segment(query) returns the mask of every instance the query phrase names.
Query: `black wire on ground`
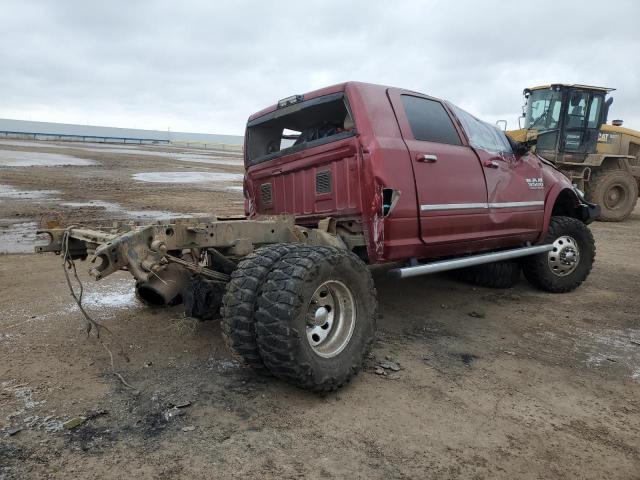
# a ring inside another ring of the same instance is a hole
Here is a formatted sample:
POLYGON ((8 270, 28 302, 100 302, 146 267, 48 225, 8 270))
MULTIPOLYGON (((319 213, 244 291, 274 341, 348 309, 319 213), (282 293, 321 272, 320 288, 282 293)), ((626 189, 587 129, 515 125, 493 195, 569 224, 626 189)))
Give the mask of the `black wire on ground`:
MULTIPOLYGON (((86 311, 82 305, 82 299, 84 291, 84 286, 78 275, 74 259, 71 256, 69 250, 69 242, 70 232, 73 227, 68 227, 63 234, 62 242, 63 256, 63 269, 70 293, 84 317, 85 329, 87 336, 90 336, 91 331, 95 330, 97 339, 109 355, 112 373, 120 380, 123 385, 130 389, 137 391, 137 389, 128 383, 121 374, 115 370, 114 359, 113 354, 107 345, 102 341, 101 334, 103 330, 111 335, 117 340, 115 334, 105 326, 92 318, 86 311), (73 272, 74 278, 78 285, 79 293, 76 293, 68 271, 73 272)), ((118 343, 120 354, 127 362, 130 362, 121 343, 118 343)))

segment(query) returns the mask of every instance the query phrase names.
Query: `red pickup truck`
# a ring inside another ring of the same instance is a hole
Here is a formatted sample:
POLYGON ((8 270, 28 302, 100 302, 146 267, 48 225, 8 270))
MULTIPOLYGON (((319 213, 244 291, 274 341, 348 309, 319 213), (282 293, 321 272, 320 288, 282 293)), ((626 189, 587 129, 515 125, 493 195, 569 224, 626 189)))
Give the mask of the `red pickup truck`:
POLYGON ((599 207, 586 202, 580 191, 550 163, 529 151, 530 145, 515 142, 494 126, 484 123, 453 104, 414 91, 356 82, 350 82, 287 98, 251 116, 247 123, 244 152, 246 171, 244 186, 246 219, 191 219, 134 227, 114 232, 73 228, 47 230, 52 243, 37 250, 63 252, 67 260, 92 256, 98 264, 90 272, 99 279, 119 269, 127 269, 137 280, 138 295, 148 303, 173 304, 183 301, 188 314, 204 319, 221 315, 223 330, 232 348, 256 370, 266 372, 304 388, 323 392, 340 387, 358 370, 373 340, 377 313, 375 288, 367 264, 394 262, 389 274, 402 278, 460 268, 466 278, 488 286, 511 286, 522 273, 533 286, 551 292, 566 292, 577 288, 589 275, 595 256, 595 244, 587 225, 598 215, 599 207))

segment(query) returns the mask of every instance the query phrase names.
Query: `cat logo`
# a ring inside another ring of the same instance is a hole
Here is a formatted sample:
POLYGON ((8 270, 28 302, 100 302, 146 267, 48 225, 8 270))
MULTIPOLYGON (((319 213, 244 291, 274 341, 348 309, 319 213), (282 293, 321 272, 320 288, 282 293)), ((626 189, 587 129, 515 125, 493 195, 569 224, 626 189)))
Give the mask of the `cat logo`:
POLYGON ((535 189, 535 190, 544 188, 544 181, 542 177, 538 178, 527 178, 526 181, 530 189, 535 189))
POLYGON ((611 143, 618 138, 619 135, 615 133, 607 133, 599 132, 597 142, 600 143, 611 143))

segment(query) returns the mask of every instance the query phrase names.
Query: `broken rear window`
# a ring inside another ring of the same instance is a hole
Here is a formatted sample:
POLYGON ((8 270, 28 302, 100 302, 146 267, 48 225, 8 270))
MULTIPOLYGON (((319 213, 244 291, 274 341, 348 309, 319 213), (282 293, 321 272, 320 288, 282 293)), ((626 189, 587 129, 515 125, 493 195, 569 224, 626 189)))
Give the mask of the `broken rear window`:
POLYGON ((355 127, 346 98, 343 93, 335 93, 300 102, 281 108, 250 121, 247 126, 246 139, 246 164, 250 166, 304 149, 335 141, 355 135, 355 127))

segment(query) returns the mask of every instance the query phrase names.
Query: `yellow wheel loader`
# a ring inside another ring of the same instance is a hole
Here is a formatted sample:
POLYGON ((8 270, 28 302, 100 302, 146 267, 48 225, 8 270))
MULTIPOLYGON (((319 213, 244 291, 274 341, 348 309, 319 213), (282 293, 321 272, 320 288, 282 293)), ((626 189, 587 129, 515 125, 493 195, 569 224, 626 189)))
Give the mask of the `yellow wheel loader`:
POLYGON ((506 133, 515 141, 535 143, 536 153, 555 164, 585 195, 588 201, 599 204, 601 208, 600 221, 621 221, 627 218, 635 208, 640 184, 640 131, 624 128, 621 120, 613 120, 611 124, 607 124, 608 111, 614 99, 606 96, 615 89, 575 84, 554 84, 524 89, 525 104, 523 108, 524 128, 506 133))

